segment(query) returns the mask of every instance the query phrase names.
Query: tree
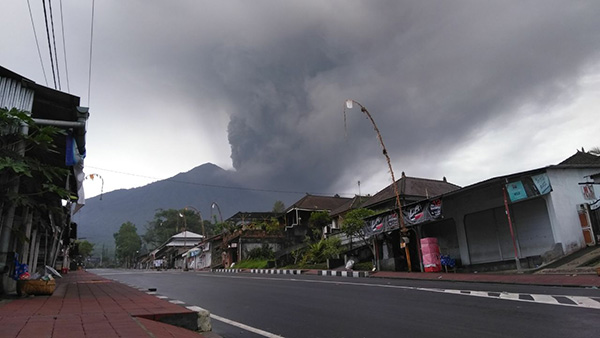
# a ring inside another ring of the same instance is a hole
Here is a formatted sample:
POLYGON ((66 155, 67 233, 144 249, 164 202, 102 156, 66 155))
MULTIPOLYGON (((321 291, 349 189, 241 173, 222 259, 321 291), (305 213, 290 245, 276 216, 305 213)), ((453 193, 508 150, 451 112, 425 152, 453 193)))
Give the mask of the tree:
POLYGON ((122 224, 118 232, 114 234, 116 250, 116 256, 119 261, 127 267, 130 267, 133 259, 139 251, 141 247, 142 242, 140 237, 137 233, 137 229, 135 225, 131 222, 127 222, 122 224))
POLYGON ((217 235, 217 234, 230 233, 234 231, 235 230, 235 226, 231 223, 225 222, 217 222, 216 221, 214 225, 211 224, 212 234, 217 235))
POLYGON ((256 228, 258 228, 266 231, 267 233, 272 234, 282 231, 282 224, 280 224, 279 220, 273 217, 271 219, 261 221, 256 224, 256 228))
POLYGON ((342 222, 341 227, 341 231, 352 241, 352 237, 357 237, 363 241, 365 245, 369 247, 375 256, 374 248, 372 248, 364 231, 365 223, 364 219, 375 214, 373 210, 362 208, 358 208, 350 211, 346 214, 342 222))
POLYGON ((78 240, 75 242, 78 247, 79 256, 80 254, 84 260, 88 257, 90 256, 94 249, 94 244, 89 242, 86 240, 78 240))
MULTIPOLYGON (((174 235, 181 232, 185 229, 189 231, 201 234, 202 228, 201 217, 195 211, 187 209, 180 210, 174 209, 166 209, 168 210, 159 209, 155 214, 153 220, 149 222, 146 228, 146 232, 143 236, 143 241, 148 244, 148 248, 155 248, 161 245, 174 235)), ((208 235, 214 234, 214 227, 208 220, 202 220, 207 234, 208 235)))
POLYGON ((285 210, 285 205, 282 201, 278 200, 274 203, 273 207, 272 212, 277 213, 283 213, 285 210))
POLYGON ((331 224, 331 219, 327 211, 318 211, 312 213, 309 219, 309 225, 312 230, 311 233, 311 239, 314 241, 321 238, 322 230, 327 225, 331 224))
POLYGON ((26 207, 36 212, 63 214, 62 206, 56 204, 56 199, 70 200, 75 199, 64 187, 63 179, 69 175, 69 169, 48 165, 46 161, 49 153, 58 152, 54 139, 65 132, 55 127, 36 125, 28 113, 15 109, 7 110, 0 107, 0 171, 0 211, 8 216, 3 220, 4 226, 11 227, 16 208, 26 207), (25 124, 29 130, 27 134, 22 133, 22 128, 25 124))

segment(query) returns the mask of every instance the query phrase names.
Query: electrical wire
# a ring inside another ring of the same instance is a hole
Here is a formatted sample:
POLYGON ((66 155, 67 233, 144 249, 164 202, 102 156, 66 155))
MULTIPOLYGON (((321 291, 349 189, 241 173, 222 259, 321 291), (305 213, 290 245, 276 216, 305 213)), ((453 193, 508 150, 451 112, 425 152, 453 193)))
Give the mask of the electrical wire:
POLYGON ((93 43, 94 21, 95 4, 95 0, 92 0, 91 24, 90 37, 90 45, 89 60, 89 64, 88 85, 88 108, 90 105, 91 82, 92 70, 92 61, 93 43))
POLYGON ((66 42, 64 30, 64 17, 63 13, 62 0, 59 0, 60 9, 61 21, 62 38, 63 42, 63 53, 64 57, 65 71, 67 88, 67 92, 70 92, 69 78, 67 62, 66 42))
POLYGON ((38 39, 34 23, 33 17, 29 0, 27 0, 31 22, 32 26, 38 54, 40 61, 44 77, 46 87, 47 85, 48 87, 48 82, 42 57, 38 39))
POLYGON ((56 69, 58 84, 58 90, 62 90, 61 86, 60 75, 59 67, 58 56, 56 48, 56 42, 54 25, 53 18, 53 13, 52 9, 51 0, 48 0, 49 5, 50 19, 51 26, 52 32, 52 38, 54 50, 54 54, 56 61, 56 69))
MULTIPOLYGON (((97 170, 101 170, 118 174, 144 178, 151 179, 159 181, 165 181, 184 184, 216 188, 249 191, 265 192, 274 193, 293 194, 297 195, 299 194, 303 195, 308 193, 306 192, 286 190, 282 190, 259 188, 255 188, 235 186, 231 186, 219 185, 203 183, 178 180, 171 178, 164 179, 160 178, 136 174, 123 172, 109 169, 101 168, 90 166, 85 166, 88 168, 97 170)), ((348 193, 315 192, 310 193, 316 195, 339 195, 354 196, 354 194, 348 193)))
POLYGON ((47 13, 46 4, 45 0, 42 0, 43 5, 45 22, 46 28, 47 38, 49 50, 50 58, 51 65, 54 83, 54 87, 56 90, 57 86, 56 77, 53 58, 52 51, 48 22, 48 18, 47 13))

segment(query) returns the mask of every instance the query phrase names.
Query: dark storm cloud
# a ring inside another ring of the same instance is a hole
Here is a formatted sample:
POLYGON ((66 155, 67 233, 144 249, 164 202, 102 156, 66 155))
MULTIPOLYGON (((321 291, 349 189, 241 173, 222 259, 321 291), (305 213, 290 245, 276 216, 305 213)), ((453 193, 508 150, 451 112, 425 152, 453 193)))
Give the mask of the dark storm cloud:
MULTIPOLYGON (((348 112, 348 138, 344 139, 342 105, 345 98, 354 98, 367 106, 374 115, 393 158, 398 161, 421 160, 438 152, 447 152, 491 117, 504 116, 509 119, 520 105, 552 105, 577 88, 575 82, 591 63, 597 61, 600 41, 599 5, 591 3, 544 2, 492 3, 475 2, 422 5, 417 2, 389 2, 379 5, 347 6, 344 13, 333 11, 307 20, 293 31, 283 30, 281 37, 255 46, 222 46, 215 52, 217 81, 233 105, 228 131, 234 166, 241 172, 253 172, 253 177, 273 185, 327 191, 348 168, 367 176, 371 170, 386 170, 379 162, 374 168, 367 163, 380 161, 381 153, 370 126, 356 109, 348 112), (358 160, 366 165, 356 166, 358 160), (342 16, 351 12, 349 19, 342 16)), ((266 14, 259 18, 269 30, 279 30, 272 17, 266 14)))
MULTIPOLYGON (((151 87, 143 78, 158 74, 168 92, 161 94, 172 100, 188 99, 198 104, 196 115, 209 120, 212 109, 202 107, 220 108, 230 115, 228 134, 233 165, 250 186, 324 192, 354 183, 339 182, 350 177, 364 177, 383 171, 381 150, 370 125, 356 108, 347 112, 347 131, 344 130, 343 103, 346 98, 352 98, 367 106, 378 124, 395 163, 424 162, 428 157, 450 152, 491 118, 502 116, 508 119, 524 104, 543 107, 568 101, 577 91, 576 80, 598 61, 600 47, 600 4, 592 1, 499 1, 495 2, 465 1, 440 2, 404 1, 367 1, 299 2, 293 5, 272 0, 221 4, 188 2, 188 6, 175 7, 163 4, 148 5, 128 24, 129 13, 125 11, 116 19, 133 30, 130 36, 118 35, 116 45, 137 45, 135 56, 114 69, 115 73, 131 66, 144 69, 137 80, 151 87)), ((119 49, 111 49, 117 58, 119 49)))

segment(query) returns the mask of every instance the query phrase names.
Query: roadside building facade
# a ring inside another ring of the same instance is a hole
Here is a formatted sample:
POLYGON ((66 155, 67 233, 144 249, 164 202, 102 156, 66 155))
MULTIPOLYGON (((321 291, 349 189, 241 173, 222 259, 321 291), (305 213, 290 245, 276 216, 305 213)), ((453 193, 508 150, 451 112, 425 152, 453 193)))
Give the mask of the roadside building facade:
POLYGON ((0 172, 0 269, 1 276, 0 293, 10 292, 15 286, 15 282, 9 276, 14 268, 15 259, 23 264, 27 264, 31 273, 48 266, 58 268, 69 267, 68 255, 69 247, 77 236, 77 225, 71 221, 72 215, 84 205, 83 182, 83 160, 86 150, 86 122, 89 116, 88 109, 80 106, 79 97, 43 86, 0 66, 0 108, 9 112, 13 109, 24 113, 31 122, 23 123, 19 131, 3 127, 11 121, 4 120, 0 133, 2 137, 2 160, 11 159, 12 163, 24 163, 23 171, 12 171, 5 165, 0 172), (43 141, 48 143, 45 147, 26 146, 25 138, 31 139, 38 128, 51 126, 64 132, 49 133, 49 138, 43 141), (15 144, 9 140, 17 139, 19 134, 25 136, 15 144), (51 190, 46 188, 52 186, 51 190))
MULTIPOLYGON (((411 253, 420 254, 418 244, 420 238, 433 237, 438 239, 440 254, 451 256, 463 267, 475 270, 496 269, 535 268, 590 245, 596 245, 598 223, 596 218, 582 213, 582 209, 595 212, 598 203, 595 196, 587 195, 582 187, 587 185, 600 168, 600 157, 580 151, 559 164, 523 172, 497 177, 404 206, 402 212, 405 222, 410 230, 411 253), (422 217, 421 213, 430 209, 433 204, 440 211, 437 217, 422 217)), ((374 231, 374 235, 390 233, 385 221, 398 216, 390 210, 367 220, 367 230, 373 231, 379 224, 384 224, 383 232, 374 231)))

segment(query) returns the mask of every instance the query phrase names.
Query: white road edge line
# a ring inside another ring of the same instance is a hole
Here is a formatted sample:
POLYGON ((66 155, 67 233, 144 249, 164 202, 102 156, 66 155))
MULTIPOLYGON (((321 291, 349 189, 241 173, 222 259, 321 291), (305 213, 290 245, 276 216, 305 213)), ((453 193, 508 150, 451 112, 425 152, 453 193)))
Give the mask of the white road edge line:
POLYGON ((535 294, 531 294, 535 301, 540 303, 555 304, 559 304, 558 300, 555 298, 551 296, 547 295, 535 294))
POLYGON ((259 329, 240 323, 220 316, 210 313, 210 317, 216 320, 226 323, 230 325, 235 326, 254 333, 265 337, 272 338, 283 338, 283 336, 278 335, 259 329))
POLYGON ((588 297, 576 296, 567 296, 567 298, 575 302, 580 306, 584 307, 600 309, 600 302, 598 302, 588 297))

